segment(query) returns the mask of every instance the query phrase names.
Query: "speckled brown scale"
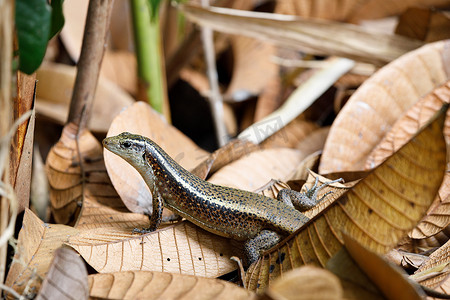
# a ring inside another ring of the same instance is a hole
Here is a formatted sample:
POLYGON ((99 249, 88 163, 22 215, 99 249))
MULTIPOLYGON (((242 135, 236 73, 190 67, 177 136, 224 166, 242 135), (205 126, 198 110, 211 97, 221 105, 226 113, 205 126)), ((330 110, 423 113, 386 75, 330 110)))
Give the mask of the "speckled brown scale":
MULTIPOLYGON (((251 192, 212 184, 197 177, 183 168, 177 163, 162 149, 155 143, 149 139, 141 136, 128 133, 123 133, 117 136, 106 138, 103 142, 104 147, 122 157, 137 169, 144 179, 152 192, 154 200, 156 195, 161 195, 165 205, 186 219, 207 230, 216 234, 238 240, 253 240, 247 245, 252 245, 261 241, 265 242, 267 246, 274 246, 266 241, 272 235, 267 232, 277 232, 283 235, 291 233, 307 222, 308 218, 300 212, 280 201, 251 192)), ((259 253, 259 251, 252 248, 252 252, 259 253)), ((272 240, 279 240, 278 233, 277 238, 272 240)), ((255 260, 254 256, 250 261, 255 260)))

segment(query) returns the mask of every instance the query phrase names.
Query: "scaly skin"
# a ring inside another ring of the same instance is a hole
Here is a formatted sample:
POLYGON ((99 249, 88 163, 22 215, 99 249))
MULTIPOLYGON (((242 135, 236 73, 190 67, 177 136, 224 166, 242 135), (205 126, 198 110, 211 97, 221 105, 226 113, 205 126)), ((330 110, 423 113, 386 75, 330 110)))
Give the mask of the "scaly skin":
POLYGON ((153 211, 147 231, 154 231, 160 223, 163 204, 176 213, 204 229, 218 235, 242 241, 247 241, 246 246, 247 255, 250 263, 256 260, 259 256, 260 250, 272 247, 279 241, 281 237, 290 234, 307 222, 308 218, 292 206, 268 197, 247 191, 213 184, 203 180, 187 171, 172 159, 164 150, 151 140, 145 137, 124 132, 119 135, 103 139, 103 146, 110 151, 120 156, 133 166, 141 174, 153 194, 153 211))

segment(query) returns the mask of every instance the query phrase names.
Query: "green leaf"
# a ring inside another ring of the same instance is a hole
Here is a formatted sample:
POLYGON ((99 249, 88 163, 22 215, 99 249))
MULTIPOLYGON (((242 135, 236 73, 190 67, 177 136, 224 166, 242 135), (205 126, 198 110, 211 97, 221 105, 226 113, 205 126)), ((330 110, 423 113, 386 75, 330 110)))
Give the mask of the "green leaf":
POLYGON ((31 74, 38 68, 42 61, 45 54, 47 44, 50 30, 51 16, 51 7, 47 4, 46 0, 16 0, 16 11, 15 16, 19 47, 19 69, 26 74, 31 74))
POLYGON ((48 39, 50 40, 53 37, 61 30, 64 25, 65 21, 63 13, 62 3, 63 5, 64 0, 52 0, 51 3, 52 10, 50 34, 48 39))

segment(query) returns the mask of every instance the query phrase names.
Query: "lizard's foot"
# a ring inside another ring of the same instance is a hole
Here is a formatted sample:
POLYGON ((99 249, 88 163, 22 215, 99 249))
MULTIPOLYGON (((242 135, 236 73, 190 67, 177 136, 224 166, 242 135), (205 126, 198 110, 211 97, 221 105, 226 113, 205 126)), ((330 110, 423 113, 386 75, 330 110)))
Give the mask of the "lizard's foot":
POLYGON ((343 182, 343 179, 341 178, 318 185, 318 177, 316 177, 314 185, 309 189, 306 186, 306 192, 299 192, 292 190, 288 189, 284 189, 280 191, 277 198, 287 204, 296 208, 301 211, 305 211, 311 209, 325 198, 325 197, 334 192, 330 191, 326 192, 320 199, 317 199, 317 195, 320 190, 325 187, 333 183, 339 182, 343 182))
POLYGON ((143 234, 152 232, 156 229, 144 228, 140 229, 138 228, 134 228, 132 232, 133 234, 138 233, 139 233, 143 234))

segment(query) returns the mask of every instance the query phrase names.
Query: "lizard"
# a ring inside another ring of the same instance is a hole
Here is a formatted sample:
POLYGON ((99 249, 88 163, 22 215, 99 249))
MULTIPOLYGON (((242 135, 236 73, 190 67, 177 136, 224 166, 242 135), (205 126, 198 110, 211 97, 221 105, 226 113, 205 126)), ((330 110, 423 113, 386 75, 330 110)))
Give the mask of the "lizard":
POLYGON ((287 189, 282 189, 276 199, 252 192, 214 184, 199 178, 182 167, 173 159, 158 145, 148 138, 138 135, 124 132, 116 136, 108 137, 103 140, 103 146, 108 150, 124 159, 138 171, 148 186, 152 194, 152 211, 148 228, 135 230, 142 233, 154 231, 160 226, 163 207, 167 207, 180 216, 206 230, 215 234, 240 241, 245 241, 244 247, 249 265, 258 259, 262 250, 266 250, 274 246, 284 237, 292 233, 310 220, 293 205, 309 209, 324 198, 317 200, 317 192, 325 186, 333 182, 342 181, 340 179, 317 186, 317 178, 314 186, 305 193, 301 193, 287 189))

